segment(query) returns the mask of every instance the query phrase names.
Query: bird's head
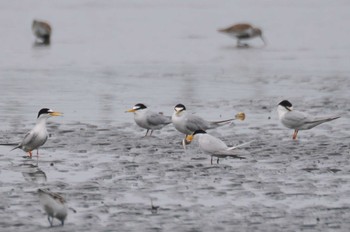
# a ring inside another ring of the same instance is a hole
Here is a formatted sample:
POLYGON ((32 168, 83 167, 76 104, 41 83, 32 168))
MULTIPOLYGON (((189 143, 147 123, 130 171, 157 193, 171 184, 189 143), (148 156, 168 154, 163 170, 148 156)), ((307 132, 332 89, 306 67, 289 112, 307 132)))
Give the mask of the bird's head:
POLYGON ((54 111, 51 109, 46 108, 42 108, 38 113, 37 119, 38 118, 48 118, 52 116, 59 116, 63 115, 63 113, 54 111))
POLYGON ((186 111, 186 107, 182 104, 177 104, 174 108, 175 113, 176 115, 180 115, 181 113, 186 111))
POLYGON ((139 103, 134 106, 133 107, 133 108, 126 111, 127 112, 133 112, 133 113, 139 110, 147 109, 147 108, 144 104, 140 103, 139 103))

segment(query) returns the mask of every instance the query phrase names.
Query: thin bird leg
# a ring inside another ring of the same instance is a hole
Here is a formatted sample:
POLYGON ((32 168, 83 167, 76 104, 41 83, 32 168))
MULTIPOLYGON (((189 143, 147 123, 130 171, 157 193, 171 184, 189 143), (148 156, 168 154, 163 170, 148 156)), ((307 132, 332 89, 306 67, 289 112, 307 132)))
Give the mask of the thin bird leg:
POLYGON ((62 226, 64 226, 64 220, 62 220, 61 223, 62 226))
POLYGON ((213 156, 211 156, 211 166, 213 163, 213 156))
POLYGON ((51 228, 53 225, 53 217, 50 221, 50 216, 48 216, 48 220, 50 224, 51 228))
POLYGON ((185 135, 185 137, 182 141, 182 144, 185 151, 186 149, 186 145, 188 145, 192 142, 190 141, 188 141, 187 138, 188 135, 185 135))
POLYGON ((32 158, 32 151, 27 152, 29 153, 29 158, 32 158))
POLYGON ((144 137, 147 137, 149 130, 148 128, 144 137))
POLYGON ((149 136, 152 136, 153 130, 151 130, 151 132, 149 136))
POLYGON ((217 164, 219 164, 219 156, 217 159, 217 164))
POLYGON ((293 136, 293 140, 296 140, 298 132, 298 130, 297 128, 294 132, 293 136))
POLYGON ((186 139, 183 139, 182 142, 183 149, 186 150, 186 139))

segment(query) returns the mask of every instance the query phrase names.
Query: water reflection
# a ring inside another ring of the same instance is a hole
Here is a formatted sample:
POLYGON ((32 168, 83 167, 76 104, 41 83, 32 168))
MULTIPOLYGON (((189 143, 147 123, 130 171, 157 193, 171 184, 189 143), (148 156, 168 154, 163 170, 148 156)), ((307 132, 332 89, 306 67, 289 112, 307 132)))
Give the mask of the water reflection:
POLYGON ((50 42, 46 42, 36 41, 33 43, 33 48, 40 48, 45 47, 43 48, 47 47, 50 47, 50 42))
POLYGON ((24 178, 27 182, 44 183, 46 182, 47 178, 46 173, 43 171, 38 167, 38 163, 35 164, 31 163, 27 163, 26 161, 20 165, 21 171, 24 178))

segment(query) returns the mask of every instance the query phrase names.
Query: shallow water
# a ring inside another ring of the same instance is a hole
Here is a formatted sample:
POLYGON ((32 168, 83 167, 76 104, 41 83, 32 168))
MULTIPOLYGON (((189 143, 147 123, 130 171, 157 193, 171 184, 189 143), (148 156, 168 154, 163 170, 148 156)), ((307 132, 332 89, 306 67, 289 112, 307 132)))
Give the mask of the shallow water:
POLYGON ((350 30, 344 23, 350 20, 348 1, 220 1, 200 1, 23 1, 0 2, 0 82, 0 123, 1 143, 17 143, 34 124, 37 111, 44 106, 64 112, 64 117, 49 118, 50 138, 40 151, 39 159, 23 159, 24 152, 17 150, 9 152, 10 147, 0 145, 0 206, 0 225, 4 231, 45 231, 49 225, 35 193, 38 187, 47 187, 65 196, 69 206, 76 209, 77 213, 70 212, 63 231, 152 231, 244 231, 346 231, 350 230, 349 171, 349 87, 350 30), (170 115, 175 104, 182 102, 192 112, 211 120, 228 118, 240 111, 245 111, 247 120, 209 132, 231 145, 252 140, 256 141, 240 151, 247 159, 221 159, 219 165, 210 165, 210 157, 201 154, 195 143, 184 153, 180 143, 182 137, 170 124, 150 138, 142 138, 145 132, 134 124, 132 115, 123 112, 139 102, 143 102, 154 110, 170 115), (292 132, 279 124, 275 110, 277 102, 288 98, 296 108, 317 114, 341 114, 342 118, 307 131, 300 132, 298 141, 291 141, 292 132), (247 21, 263 28, 268 44, 265 48, 258 39, 250 41, 251 47, 247 49, 236 48, 234 40, 216 32, 217 29, 240 21, 247 21), (48 47, 36 46, 29 27, 34 18, 47 19, 53 26, 52 44, 48 47), (160 207, 156 214, 151 212, 151 200, 160 207))

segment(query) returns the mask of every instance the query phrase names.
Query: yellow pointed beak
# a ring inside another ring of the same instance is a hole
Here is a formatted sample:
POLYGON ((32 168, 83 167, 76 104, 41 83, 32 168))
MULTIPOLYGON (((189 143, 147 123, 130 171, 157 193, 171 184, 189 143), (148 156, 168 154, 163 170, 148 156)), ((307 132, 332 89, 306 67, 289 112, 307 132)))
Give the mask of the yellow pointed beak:
POLYGON ((245 120, 246 117, 244 112, 240 112, 235 115, 235 119, 242 120, 242 121, 245 120))
POLYGON ((137 110, 133 109, 130 109, 125 112, 135 112, 137 110))
POLYGON ((185 139, 189 144, 193 139, 194 136, 192 135, 187 135, 185 139))
POLYGON ((60 112, 52 112, 48 114, 51 116, 61 116, 64 114, 60 112))

